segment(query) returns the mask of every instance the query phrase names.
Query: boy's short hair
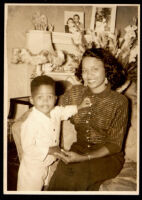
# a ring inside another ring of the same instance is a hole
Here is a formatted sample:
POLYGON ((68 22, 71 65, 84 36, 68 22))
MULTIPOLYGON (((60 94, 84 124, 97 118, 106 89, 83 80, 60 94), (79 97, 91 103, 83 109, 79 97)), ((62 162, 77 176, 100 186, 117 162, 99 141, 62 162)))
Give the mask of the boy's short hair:
POLYGON ((39 76, 35 78, 31 81, 31 94, 33 94, 33 93, 39 86, 44 85, 49 85, 53 87, 55 91, 55 81, 50 77, 46 75, 42 75, 40 76, 39 76))

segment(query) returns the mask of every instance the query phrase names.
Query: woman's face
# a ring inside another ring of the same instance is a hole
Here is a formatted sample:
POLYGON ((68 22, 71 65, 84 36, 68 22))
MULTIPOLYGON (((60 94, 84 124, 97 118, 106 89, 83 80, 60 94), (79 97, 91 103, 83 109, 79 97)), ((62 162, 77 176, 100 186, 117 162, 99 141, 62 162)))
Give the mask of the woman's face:
POLYGON ((72 27, 74 25, 74 21, 71 19, 69 19, 67 23, 69 27, 72 27))
POLYGON ((84 81, 85 85, 86 85, 95 93, 99 93, 103 91, 106 87, 105 82, 105 72, 104 63, 100 60, 94 57, 84 57, 82 63, 82 77, 84 81))

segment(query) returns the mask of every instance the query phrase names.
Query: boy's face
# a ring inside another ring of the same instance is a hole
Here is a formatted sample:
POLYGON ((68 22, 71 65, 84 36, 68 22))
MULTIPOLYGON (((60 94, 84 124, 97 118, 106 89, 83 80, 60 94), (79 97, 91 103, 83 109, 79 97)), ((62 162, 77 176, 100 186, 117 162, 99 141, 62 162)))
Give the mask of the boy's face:
POLYGON ((31 103, 34 105, 36 109, 48 116, 50 116, 50 112, 54 107, 57 97, 55 95, 55 91, 53 86, 49 85, 40 85, 33 93, 31 99, 31 103))

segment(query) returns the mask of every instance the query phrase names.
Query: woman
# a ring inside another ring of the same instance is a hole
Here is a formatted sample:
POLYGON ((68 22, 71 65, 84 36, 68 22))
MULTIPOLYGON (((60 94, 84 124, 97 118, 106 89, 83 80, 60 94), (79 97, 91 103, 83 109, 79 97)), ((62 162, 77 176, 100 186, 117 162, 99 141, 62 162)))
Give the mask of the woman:
POLYGON ((70 151, 63 150, 60 154, 59 152, 54 153, 60 160, 56 169, 50 181, 48 190, 53 191, 97 191, 103 181, 114 177, 119 173, 123 166, 124 161, 124 157, 122 149, 123 139, 127 128, 128 112, 128 101, 124 95, 120 94, 114 90, 125 82, 125 74, 121 65, 117 61, 109 52, 102 49, 98 49, 92 48, 84 53, 77 75, 83 79, 84 85, 78 85, 74 86, 61 97, 60 102, 61 105, 78 104, 86 97, 90 98, 92 105, 90 108, 85 108, 79 111, 75 116, 71 118, 71 121, 75 126, 77 133, 77 142, 72 145, 70 151))

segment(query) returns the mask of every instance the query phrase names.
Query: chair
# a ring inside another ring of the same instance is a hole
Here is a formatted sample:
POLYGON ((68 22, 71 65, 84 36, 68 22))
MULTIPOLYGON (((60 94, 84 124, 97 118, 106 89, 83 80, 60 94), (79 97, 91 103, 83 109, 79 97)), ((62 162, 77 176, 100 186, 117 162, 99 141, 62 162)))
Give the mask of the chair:
MULTIPOLYGON (((117 177, 106 181, 101 185, 100 190, 101 191, 136 191, 137 187, 136 180, 136 170, 137 162, 135 159, 131 159, 132 155, 132 154, 129 150, 129 154, 128 156, 127 150, 129 146, 130 145, 126 145, 126 148, 125 153, 126 153, 125 157, 126 161, 123 168, 120 173, 117 177)), ((69 150, 72 144, 72 143, 76 141, 76 134, 75 130, 73 126, 69 121, 65 121, 63 125, 63 141, 62 145, 65 149, 69 150), (70 133, 72 132, 73 134, 71 135, 70 133)), ((19 119, 13 124, 12 129, 13 135, 17 150, 18 154, 19 160, 21 160, 22 150, 20 138, 20 129, 23 122, 27 117, 29 114, 31 110, 30 108, 28 112, 27 112, 19 119)), ((130 83, 128 80, 121 88, 119 88, 118 92, 122 92, 128 88, 130 83)), ((128 136, 128 142, 126 143, 130 143, 131 138, 131 135, 134 135, 134 131, 130 131, 129 129, 128 136)), ((56 166, 54 167, 53 165, 52 173, 52 175, 55 170, 56 166)), ((133 149, 134 147, 136 152, 136 145, 133 145, 133 149)), ((134 117, 135 120, 137 120, 137 117, 134 117)), ((137 142, 137 139, 134 140, 137 142)), ((133 88, 133 83, 132 86, 133 88)))
POLYGON ((22 154, 23 150, 22 149, 20 136, 21 128, 22 123, 23 123, 28 116, 32 109, 31 107, 27 112, 26 112, 17 120, 15 122, 12 126, 12 132, 14 140, 16 147, 19 160, 20 162, 22 154))

